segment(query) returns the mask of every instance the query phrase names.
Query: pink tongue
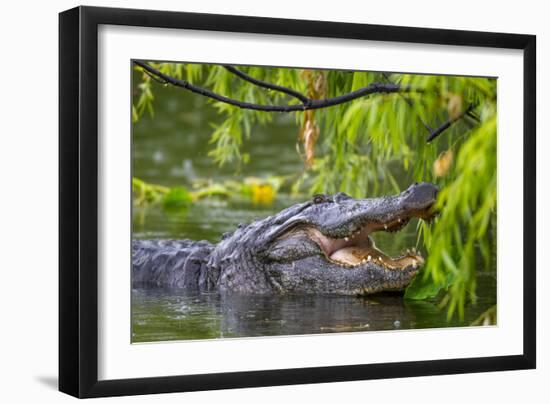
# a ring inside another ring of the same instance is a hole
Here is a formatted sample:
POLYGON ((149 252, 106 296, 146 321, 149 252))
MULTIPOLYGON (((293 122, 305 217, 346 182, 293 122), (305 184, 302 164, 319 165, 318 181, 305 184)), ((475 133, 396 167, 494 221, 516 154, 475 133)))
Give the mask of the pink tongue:
POLYGON ((330 254, 330 252, 334 252, 341 248, 345 246, 347 242, 345 240, 341 239, 333 240, 335 239, 329 239, 323 236, 319 238, 319 242, 320 242, 324 251, 328 254, 330 254))
POLYGON ((364 255, 364 251, 356 247, 347 247, 338 250, 333 253, 330 257, 332 260, 340 262, 351 265, 356 265, 360 263, 364 255))

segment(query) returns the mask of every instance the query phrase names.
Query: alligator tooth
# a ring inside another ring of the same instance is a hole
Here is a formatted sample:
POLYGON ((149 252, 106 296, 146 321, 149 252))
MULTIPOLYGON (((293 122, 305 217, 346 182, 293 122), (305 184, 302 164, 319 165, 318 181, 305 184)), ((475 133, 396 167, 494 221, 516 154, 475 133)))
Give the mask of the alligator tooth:
POLYGON ((402 219, 400 218, 398 218, 397 222, 398 220, 398 223, 401 223, 402 219))
POLYGON ((349 241, 349 237, 344 237, 344 239, 347 243, 349 241))
POLYGON ((362 259, 361 263, 366 263, 366 259, 362 259))
POLYGON ((367 260, 370 261, 371 261, 372 258, 371 255, 368 255, 367 260))
POLYGON ((381 263, 382 261, 382 257, 379 256, 378 258, 381 263))
POLYGON ((416 268, 417 266, 417 261, 415 260, 413 260, 412 263, 413 268, 416 268))
POLYGON ((384 229, 388 230, 386 229, 388 229, 388 225, 386 224, 384 224, 384 229))

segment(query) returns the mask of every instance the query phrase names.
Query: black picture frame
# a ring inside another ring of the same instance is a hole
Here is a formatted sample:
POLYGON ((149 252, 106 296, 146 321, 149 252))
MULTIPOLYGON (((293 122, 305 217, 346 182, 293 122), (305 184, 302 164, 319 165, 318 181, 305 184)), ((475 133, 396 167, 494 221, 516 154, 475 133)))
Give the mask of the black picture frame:
POLYGON ((312 21, 159 11, 86 7, 78 7, 59 14, 59 304, 59 390, 80 398, 267 386, 481 372, 536 368, 536 167, 535 154, 536 140, 535 125, 536 81, 536 36, 526 35, 312 21), (99 24, 201 30, 400 42, 516 49, 523 50, 524 70, 523 117, 524 141, 523 172, 524 183, 523 196, 523 249, 524 253, 523 272, 523 355, 490 357, 289 369, 210 374, 202 374, 99 381, 98 376, 98 131, 98 28, 99 24))

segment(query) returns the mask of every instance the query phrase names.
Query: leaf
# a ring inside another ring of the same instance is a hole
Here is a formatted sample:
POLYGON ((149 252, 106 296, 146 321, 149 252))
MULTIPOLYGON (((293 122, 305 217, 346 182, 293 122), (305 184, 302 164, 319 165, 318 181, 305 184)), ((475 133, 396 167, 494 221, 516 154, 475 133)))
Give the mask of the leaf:
POLYGON ((449 171, 451 167, 453 160, 453 154, 452 150, 448 150, 441 154, 435 161, 433 165, 433 169, 435 177, 442 177, 446 175, 449 171))
POLYGON ((404 295, 404 299, 422 300, 435 297, 443 289, 447 289, 452 282, 453 277, 452 274, 448 274, 446 279, 441 283, 435 283, 431 278, 427 278, 419 274, 415 278, 407 288, 404 295))
POLYGON ((189 191, 185 188, 181 187, 173 187, 163 198, 163 208, 172 210, 176 209, 187 208, 192 201, 192 196, 189 191))
POLYGON ((132 106, 132 122, 135 124, 139 119, 139 115, 137 110, 135 106, 133 104, 132 106))
POLYGON ((305 162, 306 168, 310 168, 313 164, 314 160, 315 149, 315 145, 319 137, 320 132, 319 127, 314 119, 314 115, 312 111, 306 111, 304 123, 301 130, 299 134, 299 140, 303 143, 305 152, 305 162))

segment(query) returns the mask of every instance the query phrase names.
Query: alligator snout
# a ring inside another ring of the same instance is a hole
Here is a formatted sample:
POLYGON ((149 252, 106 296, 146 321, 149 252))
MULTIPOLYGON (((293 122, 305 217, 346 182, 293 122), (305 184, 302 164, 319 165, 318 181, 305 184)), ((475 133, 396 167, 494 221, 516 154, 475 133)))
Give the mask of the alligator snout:
POLYGON ((404 193, 404 205, 406 209, 411 209, 418 210, 427 209, 431 207, 436 201, 439 188, 435 185, 431 183, 424 182, 420 183, 415 183, 410 186, 404 193))

